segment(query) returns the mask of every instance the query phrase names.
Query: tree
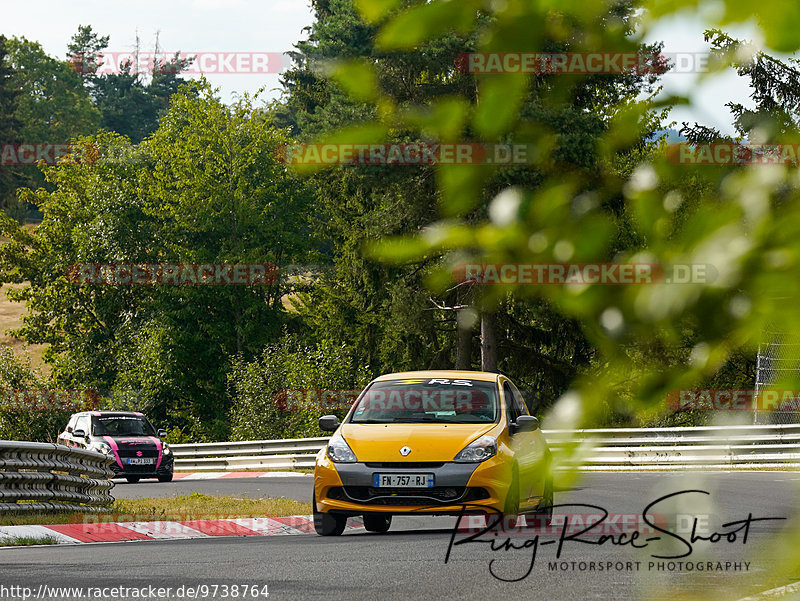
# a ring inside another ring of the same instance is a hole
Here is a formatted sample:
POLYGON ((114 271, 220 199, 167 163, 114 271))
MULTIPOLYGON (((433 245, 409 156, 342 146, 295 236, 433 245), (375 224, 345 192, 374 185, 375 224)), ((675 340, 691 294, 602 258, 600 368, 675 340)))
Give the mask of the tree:
MULTIPOLYGON (((12 145, 20 142, 20 132, 21 124, 16 115, 20 92, 16 87, 14 81, 16 73, 8 53, 7 40, 5 36, 0 35, 0 151, 4 150, 2 145, 12 145)), ((22 185, 23 179, 17 167, 0 160, 0 207, 5 208, 15 203, 15 190, 22 185)))
MULTIPOLYGON (((306 187, 277 160, 278 148, 290 142, 285 132, 273 127, 267 114, 253 106, 254 99, 246 96, 231 107, 222 104, 205 81, 195 90, 186 85, 175 98, 158 131, 142 145, 154 162, 141 180, 148 213, 163 223, 162 238, 170 244, 162 251, 164 258, 189 263, 270 263, 278 266, 307 261, 311 255, 306 220, 310 199, 306 187)), ((281 300, 295 285, 284 278, 265 286, 176 287, 159 290, 160 323, 170 334, 164 338, 182 371, 175 373, 174 390, 193 406, 194 412, 215 437, 227 432, 225 394, 225 367, 230 357, 241 356, 247 361, 279 337, 287 317, 281 300), (205 316, 198 324, 198 314, 205 316)))
MULTIPOLYGON (((782 61, 756 49, 745 41, 733 38, 719 29, 708 29, 704 35, 705 41, 711 43, 712 52, 724 64, 732 64, 740 76, 748 78, 752 90, 751 97, 755 105, 752 109, 744 107, 741 103, 730 102, 726 104, 731 110, 734 126, 740 138, 749 139, 755 133, 760 143, 771 143, 780 141, 795 142, 800 132, 800 60, 792 58, 782 61)), ((698 124, 690 126, 685 122, 681 131, 694 143, 708 143, 726 139, 718 130, 698 124)))
MULTIPOLYGON (((735 355, 748 356, 777 315, 786 332, 797 329, 797 276, 799 200, 794 164, 744 167, 735 164, 712 168, 674 163, 663 144, 652 144, 649 132, 661 116, 651 100, 639 100, 627 93, 598 96, 585 105, 584 115, 561 110, 573 100, 587 101, 581 87, 591 78, 512 73, 477 77, 478 100, 465 115, 454 139, 473 140, 475 134, 520 138, 548 150, 538 163, 537 178, 520 179, 510 205, 508 189, 488 201, 488 211, 471 221, 466 218, 496 174, 491 169, 442 169, 437 182, 442 214, 416 234, 383 240, 372 247, 372 255, 394 265, 420 262, 442 255, 444 269, 430 279, 438 293, 453 285, 446 272, 465 257, 477 263, 623 262, 709 262, 717 271, 686 286, 667 278, 638 286, 486 286, 485 300, 499 306, 509 301, 529 306, 540 303, 577 324, 592 350, 586 369, 578 370, 550 416, 550 428, 571 428, 606 423, 614 413, 644 417, 662 411, 667 393, 730 376, 735 355), (557 128, 559 113, 579 125, 557 128), (532 87, 540 96, 530 107, 526 101, 532 87), (602 126, 593 133, 592 121, 602 126)), ((375 52, 407 51, 410 55, 457 32, 478 36, 479 51, 544 50, 553 41, 580 52, 601 40, 608 52, 629 51, 639 37, 620 16, 631 8, 623 2, 606 15, 606 5, 560 6, 557 15, 549 6, 512 2, 494 5, 436 0, 411 3, 359 1, 362 17, 376 26, 375 52)), ((435 127, 441 99, 401 108, 388 93, 372 84, 379 75, 371 63, 350 64, 350 89, 363 98, 367 87, 379 118, 361 124, 361 131, 395 132, 411 126, 426 132, 435 127)), ((732 107, 742 130, 764 135, 768 141, 791 139, 794 107, 793 74, 773 66, 754 92, 761 106, 782 107, 771 120, 760 108, 750 112, 732 107)), ((800 43, 791 33, 800 13, 786 13, 770 2, 760 11, 767 43, 780 50, 796 50, 800 43)), ((637 84, 634 77, 599 87, 607 92, 637 84)), ((722 21, 735 20, 733 2, 723 2, 722 21)), ((673 10, 673 5, 651 6, 657 16, 673 10)), ((788 389, 797 385, 797 374, 781 383, 788 389)))
MULTIPOLYGON (((431 293, 429 278, 443 266, 447 245, 414 255, 414 259, 381 262, 364 252, 364 247, 388 237, 421 231, 442 212, 455 223, 476 224, 486 217, 490 198, 514 184, 536 188, 548 177, 560 176, 587 189, 605 173, 597 144, 610 127, 616 111, 633 104, 641 92, 653 91, 658 73, 574 77, 568 87, 552 76, 534 77, 519 103, 527 127, 499 138, 474 126, 462 131, 469 116, 478 110, 476 77, 456 68, 460 55, 478 47, 481 32, 446 31, 434 39, 426 39, 413 49, 379 48, 372 43, 380 28, 362 17, 349 0, 314 2, 316 18, 307 40, 297 44, 296 67, 284 76, 285 96, 275 110, 278 121, 293 127, 301 140, 368 141, 407 142, 416 141, 529 143, 538 129, 552 133, 551 159, 513 169, 494 170, 481 166, 345 166, 311 176, 321 211, 317 229, 333 263, 331 274, 322 278, 308 299, 304 317, 316 337, 330 337, 358 348, 374 373, 410 368, 437 368, 479 366, 521 369, 514 376, 534 382, 551 396, 556 381, 560 392, 570 380, 552 372, 541 377, 536 370, 540 365, 562 361, 559 348, 535 336, 537 322, 556 319, 545 303, 535 305, 540 314, 523 312, 526 327, 516 330, 506 314, 514 311, 511 300, 475 287, 468 295, 451 281, 431 293), (515 334, 513 345, 499 339, 500 331, 529 332, 529 340, 515 334), (365 126, 344 131, 338 139, 336 131, 365 122, 365 126), (558 102, 546 102, 547 97, 558 94, 558 102), (532 352, 537 359, 535 368, 528 360, 532 352), (472 356, 480 345, 484 357, 472 356), (445 184, 459 182, 457 189, 445 184)), ((619 157, 640 154, 652 145, 646 141, 660 124, 655 112, 632 120, 629 138, 618 152, 619 157)), ((596 18, 600 22, 631 32, 631 7, 621 6, 596 18)), ((569 370, 573 377, 587 360, 585 339, 579 328, 564 327, 561 334, 572 336, 563 348, 580 348, 580 363, 569 370)), ((544 49, 581 51, 577 26, 566 39, 546 39, 544 49)), ((623 219, 621 193, 603 199, 610 217, 623 219)), ((661 47, 630 44, 630 51, 657 53, 661 47)), ((617 158, 620 173, 635 166, 617 158)), ((475 22, 488 28, 491 21, 478 15, 475 22)), ((402 2, 411 11, 419 2, 402 2)), ((527 49, 528 42, 514 49, 527 49)))
MULTIPOLYGON (((102 116, 101 126, 126 136, 134 143, 138 143, 157 129, 159 119, 167 110, 170 98, 184 82, 178 77, 193 61, 189 58, 181 58, 179 52, 170 60, 154 59, 148 73, 141 72, 138 60, 115 65, 112 73, 98 75, 99 68, 102 64, 103 51, 108 47, 109 36, 101 36, 94 32, 91 26, 81 25, 68 46, 68 57, 73 68, 83 80, 102 116)), ((139 51, 137 38, 136 57, 139 51)))
POLYGON ((274 438, 293 438, 325 435, 319 430, 318 420, 321 415, 335 413, 342 419, 345 415, 348 402, 354 401, 358 391, 369 382, 370 376, 357 362, 357 354, 352 348, 324 343, 317 347, 306 346, 295 335, 288 335, 278 343, 268 345, 259 356, 248 362, 239 357, 233 361, 228 377, 230 394, 233 399, 230 415, 232 430, 232 440, 250 440, 274 438), (333 409, 325 402, 332 398, 336 402, 333 409))
POLYGON ((95 133, 100 125, 100 114, 92 104, 91 97, 83 87, 81 79, 65 61, 60 61, 47 55, 39 43, 30 41, 23 37, 9 40, 9 50, 12 63, 17 71, 13 81, 21 93, 16 115, 22 125, 20 132, 26 143, 35 144, 43 143, 64 144, 76 137, 95 133))
MULTIPOLYGON (((37 146, 44 149, 68 144, 76 137, 96 132, 100 124, 100 113, 93 105, 91 99, 80 78, 65 61, 60 61, 46 54, 39 43, 30 41, 22 37, 8 40, 9 61, 15 70, 10 82, 18 92, 17 105, 11 114, 19 125, 17 142, 37 146)), ((17 187, 26 187, 32 189, 47 185, 40 170, 33 165, 17 166, 17 187)), ((33 208, 18 203, 13 213, 17 218, 23 219, 33 208)), ((77 154, 82 155, 84 149, 75 149, 77 154)), ((55 151, 48 153, 55 161, 55 151)))
POLYGON ((69 408, 61 411, 43 407, 48 397, 41 395, 47 388, 46 379, 30 366, 30 357, 20 358, 9 347, 0 347, 0 388, 3 392, 2 409, 0 413, 0 440, 55 442, 58 434, 68 418, 69 408))
POLYGON ((94 32, 91 25, 79 25, 77 33, 73 35, 68 45, 67 58, 72 69, 91 87, 96 77, 97 70, 102 64, 103 51, 108 47, 110 36, 101 36, 94 32))
POLYGON ((1 225, 10 242, 0 249, 4 281, 31 284, 9 296, 28 303, 29 313, 17 335, 26 341, 50 344, 44 359, 53 366, 53 381, 60 386, 106 390, 139 390, 158 421, 168 419, 196 438, 225 438, 228 434, 226 383, 226 367, 234 355, 248 361, 278 337, 289 316, 280 301, 295 285, 285 279, 256 286, 155 286, 77 285, 67 277, 71 266, 89 263, 200 264, 296 263, 306 261, 309 245, 304 226, 308 202, 307 190, 276 160, 277 147, 290 142, 285 133, 272 127, 267 116, 247 97, 233 107, 225 107, 206 82, 201 84, 199 97, 188 85, 176 97, 158 132, 141 145, 133 146, 126 138, 107 131, 78 141, 98 148, 97 160, 88 164, 61 164, 44 170, 54 191, 39 190, 26 196, 43 212, 43 222, 31 233, 7 217, 1 225))
POLYGON ((136 144, 156 131, 159 119, 168 111, 170 97, 175 94, 184 82, 178 76, 188 66, 189 60, 176 57, 165 66, 156 67, 149 82, 144 82, 141 73, 136 72, 133 64, 129 63, 121 66, 120 72, 96 78, 93 83, 94 89, 93 93, 96 105, 103 115, 101 123, 103 127, 120 133, 127 136, 136 144))

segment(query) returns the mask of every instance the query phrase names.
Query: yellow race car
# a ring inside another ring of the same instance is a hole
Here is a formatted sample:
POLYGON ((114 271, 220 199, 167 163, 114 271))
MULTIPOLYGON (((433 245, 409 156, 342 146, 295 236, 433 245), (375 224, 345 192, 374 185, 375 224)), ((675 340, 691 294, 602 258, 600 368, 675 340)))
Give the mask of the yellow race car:
POLYGON ((508 516, 532 512, 546 517, 553 512, 553 480, 550 472, 551 454, 536 418, 530 415, 518 388, 506 377, 497 373, 465 371, 424 371, 389 374, 375 379, 361 393, 341 424, 333 414, 319 418, 320 429, 333 433, 326 447, 317 454, 314 475, 313 510, 316 533, 325 536, 342 534, 348 516, 363 516, 366 531, 387 532, 394 514, 458 515, 464 512, 508 516))

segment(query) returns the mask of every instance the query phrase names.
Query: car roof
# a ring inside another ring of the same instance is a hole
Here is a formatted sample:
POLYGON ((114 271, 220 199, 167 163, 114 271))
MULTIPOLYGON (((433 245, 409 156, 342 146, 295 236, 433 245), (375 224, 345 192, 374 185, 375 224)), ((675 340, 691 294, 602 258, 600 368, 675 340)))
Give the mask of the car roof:
POLYGON ((128 417, 126 416, 145 417, 142 413, 138 412, 122 411, 86 411, 74 415, 106 416, 111 416, 128 417))
POLYGON ((428 370, 424 371, 418 371, 400 372, 382 375, 373 381, 383 381, 407 378, 436 378, 459 379, 468 379, 482 381, 488 381, 495 382, 500 376, 500 374, 490 372, 461 370, 428 370))

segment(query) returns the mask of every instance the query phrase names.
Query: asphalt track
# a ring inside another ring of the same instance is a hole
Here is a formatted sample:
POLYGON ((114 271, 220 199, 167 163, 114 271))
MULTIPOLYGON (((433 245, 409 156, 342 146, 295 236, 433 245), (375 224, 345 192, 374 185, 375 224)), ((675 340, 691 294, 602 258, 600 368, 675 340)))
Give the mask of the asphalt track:
MULTIPOLYGON (((648 504, 665 495, 691 489, 707 491, 712 494, 687 493, 662 502, 650 511, 668 516, 709 516, 710 529, 700 529, 705 533, 734 530, 720 524, 755 517, 785 517, 791 520, 752 523, 745 546, 740 533, 735 542, 694 542, 692 556, 678 560, 654 559, 651 555, 681 554, 687 547, 669 534, 648 543, 646 548, 591 544, 565 540, 560 559, 555 560, 559 534, 540 534, 536 561, 527 577, 516 582, 504 582, 490 575, 490 568, 503 579, 522 577, 530 567, 533 547, 509 551, 492 551, 488 542, 455 545, 446 564, 454 517, 396 518, 389 534, 375 534, 359 531, 332 538, 303 535, 0 549, 0 597, 4 586, 31 586, 35 596, 39 585, 89 587, 172 587, 170 599, 185 599, 175 593, 181 586, 249 584, 268 585, 269 599, 358 599, 371 600, 486 599, 565 600, 606 599, 736 599, 800 579, 800 570, 777 577, 770 573, 772 545, 770 538, 798 518, 800 474, 791 472, 738 472, 685 475, 658 473, 590 474, 570 490, 557 491, 556 504, 591 504, 612 512, 639 516, 648 504), (750 563, 748 571, 699 571, 686 565, 669 567, 669 561, 750 563), (598 571, 596 566, 614 564, 611 570, 598 571)), ((120 485, 113 490, 116 497, 184 494, 190 492, 239 495, 243 497, 280 496, 308 500, 311 489, 311 478, 288 478, 279 480, 249 479, 120 485)), ((532 533, 510 538, 517 547, 536 538, 532 533)), ((574 516, 588 509, 566 506, 555 511, 574 516)), ((215 597, 199 595, 195 598, 223 598, 221 587, 215 597)), ((689 539, 689 533, 676 527, 675 531, 689 539)), ((466 534, 457 534, 454 543, 464 539, 466 534)), ((494 537, 495 545, 506 537, 494 537)))
POLYGON ((312 482, 312 477, 300 475, 296 477, 283 477, 279 479, 257 478, 248 478, 175 481, 167 483, 161 483, 156 480, 142 480, 134 485, 123 480, 116 480, 111 494, 117 499, 137 498, 166 497, 180 495, 186 495, 197 492, 217 496, 221 495, 228 496, 253 498, 282 497, 310 502, 312 482))

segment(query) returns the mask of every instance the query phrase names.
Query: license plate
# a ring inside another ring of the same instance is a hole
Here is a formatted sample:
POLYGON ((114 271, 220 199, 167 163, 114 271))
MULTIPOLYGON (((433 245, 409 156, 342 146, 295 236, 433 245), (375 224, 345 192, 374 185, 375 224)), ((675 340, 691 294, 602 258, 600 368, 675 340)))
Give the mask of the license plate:
POLYGON ((400 488, 432 488, 434 485, 434 474, 403 474, 399 473, 385 474, 375 473, 373 476, 373 486, 379 488, 383 487, 400 488))
POLYGON ((156 463, 154 458, 126 458, 126 463, 130 465, 144 465, 156 463))

